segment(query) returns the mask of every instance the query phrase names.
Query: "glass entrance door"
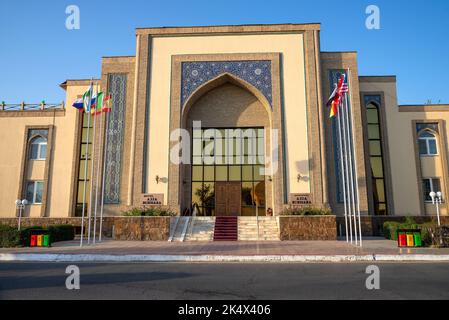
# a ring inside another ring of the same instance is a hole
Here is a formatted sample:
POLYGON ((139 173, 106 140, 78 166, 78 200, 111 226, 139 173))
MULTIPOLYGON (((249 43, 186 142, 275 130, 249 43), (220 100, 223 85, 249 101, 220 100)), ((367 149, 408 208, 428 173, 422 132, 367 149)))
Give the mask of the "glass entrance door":
POLYGON ((263 175, 265 148, 264 128, 202 128, 193 130, 192 147, 192 191, 191 195, 192 205, 198 205, 201 215, 209 216, 218 215, 228 215, 228 209, 223 209, 223 202, 230 194, 235 201, 232 205, 234 214, 256 216, 256 201, 259 207, 259 213, 265 213, 265 176, 263 175))

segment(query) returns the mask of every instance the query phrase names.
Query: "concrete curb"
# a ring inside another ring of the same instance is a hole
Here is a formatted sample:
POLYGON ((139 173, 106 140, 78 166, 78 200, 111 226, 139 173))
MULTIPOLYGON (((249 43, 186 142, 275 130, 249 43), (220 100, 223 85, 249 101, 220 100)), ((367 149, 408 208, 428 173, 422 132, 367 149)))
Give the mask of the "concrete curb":
POLYGON ((260 255, 242 256, 220 255, 122 255, 100 254, 52 254, 0 253, 0 261, 6 262, 10 261, 49 262, 271 262, 275 263, 284 262, 314 263, 323 262, 330 262, 334 263, 343 262, 376 262, 374 261, 393 262, 403 261, 412 262, 423 262, 427 261, 440 262, 449 261, 449 255, 420 255, 416 254, 402 255, 327 255, 260 255))

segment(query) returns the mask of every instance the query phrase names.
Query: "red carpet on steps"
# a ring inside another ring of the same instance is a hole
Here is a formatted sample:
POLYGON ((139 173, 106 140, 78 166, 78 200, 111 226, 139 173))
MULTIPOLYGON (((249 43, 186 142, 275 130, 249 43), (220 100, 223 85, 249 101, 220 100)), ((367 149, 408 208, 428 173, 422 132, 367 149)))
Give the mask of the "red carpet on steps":
POLYGON ((215 222, 214 237, 214 241, 238 241, 238 222, 237 217, 221 216, 217 216, 215 222))

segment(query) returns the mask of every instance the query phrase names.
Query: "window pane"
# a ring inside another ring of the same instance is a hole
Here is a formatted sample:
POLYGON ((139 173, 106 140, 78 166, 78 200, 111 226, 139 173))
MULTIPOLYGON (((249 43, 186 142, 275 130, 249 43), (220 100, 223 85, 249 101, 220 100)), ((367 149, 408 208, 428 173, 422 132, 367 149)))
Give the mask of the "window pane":
POLYGON ((242 180, 245 181, 252 181, 252 166, 246 165, 244 166, 242 166, 242 180))
POLYGON ((194 165, 198 165, 202 164, 202 157, 200 156, 197 156, 193 157, 193 163, 194 165))
MULTIPOLYGON (((79 181, 78 184, 78 193, 77 202, 81 204, 82 204, 83 200, 84 181, 79 181)), ((90 186, 89 181, 87 181, 86 186, 86 203, 89 203, 90 197, 90 186)))
POLYGON ((419 154, 422 155, 426 155, 428 154, 427 149, 427 145, 425 139, 419 139, 418 142, 419 150, 419 154))
POLYGON ((377 202, 385 202, 385 195, 384 184, 384 180, 382 179, 376 179, 376 184, 377 198, 377 202))
POLYGON ((252 193, 253 195, 253 183, 251 182, 243 182, 242 185, 242 206, 252 206, 253 204, 252 193))
POLYGON ((44 182, 40 181, 35 183, 36 192, 35 193, 35 203, 42 203, 43 184, 43 183, 44 182))
POLYGON ((241 167, 239 166, 230 166, 229 169, 229 181, 240 181, 241 179, 241 167))
MULTIPOLYGON (((80 157, 83 159, 86 159, 87 144, 82 144, 81 147, 81 153, 80 157)), ((92 146, 90 143, 89 146, 88 150, 89 156, 92 155, 92 146)))
POLYGON ((428 131, 425 131, 423 132, 418 136, 423 137, 431 138, 435 137, 435 135, 428 131))
MULTIPOLYGON (((87 133, 88 129, 87 128, 83 128, 82 131, 82 142, 87 142, 87 133)), ((93 130, 89 130, 89 142, 93 141, 92 140, 93 130)))
POLYGON ((34 182, 28 182, 26 190, 26 199, 29 203, 33 203, 34 191, 34 182))
POLYGON ((223 139, 216 139, 215 142, 215 155, 219 156, 223 156, 226 155, 225 145, 226 147, 225 140, 223 139))
POLYGON ((201 166, 192 166, 192 181, 202 181, 203 179, 203 167, 201 166))
POLYGON ((430 179, 423 179, 423 187, 424 197, 425 201, 432 201, 432 200, 429 194, 432 190, 431 191, 430 179))
POLYGON ((368 109, 366 110, 367 118, 367 122, 371 124, 378 124, 379 122, 377 109, 368 109))
POLYGON ((253 165, 253 169, 254 181, 262 181, 264 180, 264 176, 262 175, 264 172, 264 166, 259 165, 255 165, 254 167, 253 165))
MULTIPOLYGON (((85 176, 85 170, 86 160, 80 160, 79 173, 79 178, 80 180, 84 180, 85 176)), ((90 169, 91 169, 90 165, 88 165, 87 172, 87 177, 88 181, 90 177, 90 169)))
POLYGON ((258 140, 257 138, 257 154, 260 155, 264 155, 265 153, 264 139, 263 138, 259 138, 258 140))
POLYGON ((383 173, 382 158, 378 157, 371 157, 370 160, 373 177, 377 178, 381 178, 383 177, 383 173))
POLYGON ((368 127, 368 139, 380 139, 379 130, 379 125, 373 125, 369 124, 368 127))
POLYGON ((209 182, 208 184, 207 182, 203 184, 203 188, 201 196, 202 206, 207 207, 214 207, 215 205, 215 201, 214 184, 213 182, 209 182))
POLYGON ((46 157, 46 153, 47 145, 45 144, 41 144, 40 147, 40 153, 39 158, 41 159, 45 159, 46 157))
POLYGON ((264 137, 264 129, 258 129, 257 131, 257 135, 260 139, 260 137, 264 137))
POLYGON ((437 153, 437 151, 436 140, 434 139, 430 139, 428 140, 429 148, 429 154, 434 155, 438 154, 437 153))
POLYGON ((31 144, 30 155, 30 159, 37 159, 38 157, 38 145, 36 144, 31 144))
POLYGON ((216 166, 216 181, 227 181, 228 179, 228 170, 227 166, 216 166))
POLYGON ((380 141, 369 141, 369 151, 371 156, 381 156, 381 145, 380 141))
MULTIPOLYGON (((87 128, 88 126, 88 121, 89 117, 85 114, 83 112, 83 128, 87 128)), ((90 122, 90 127, 92 127, 92 118, 90 122)))
POLYGON ((199 129, 194 129, 193 132, 193 138, 201 138, 201 130, 199 129))
POLYGON ((261 206, 265 206, 265 183, 263 180, 262 182, 256 183, 254 188, 255 190, 255 200, 256 200, 258 205, 261 206))
POLYGON ((202 152, 202 143, 200 139, 193 139, 193 156, 201 156, 202 152))
POLYGON ((192 204, 196 203, 197 204, 201 206, 200 201, 200 200, 202 193, 202 183, 200 182, 195 182, 193 183, 192 184, 192 204))
POLYGON ((204 166, 204 181, 214 181, 214 166, 204 166))
POLYGON ((435 178, 432 179, 433 187, 433 191, 436 192, 441 191, 440 180, 441 179, 435 178))

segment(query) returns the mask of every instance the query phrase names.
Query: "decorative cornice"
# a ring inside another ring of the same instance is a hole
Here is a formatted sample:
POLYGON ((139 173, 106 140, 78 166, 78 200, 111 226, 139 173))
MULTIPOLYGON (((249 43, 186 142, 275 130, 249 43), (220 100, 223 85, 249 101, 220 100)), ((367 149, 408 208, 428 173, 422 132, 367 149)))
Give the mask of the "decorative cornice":
POLYGON ((320 31, 320 23, 309 23, 307 24, 270 24, 242 25, 221 25, 209 26, 179 27, 166 27, 144 28, 136 28, 136 34, 139 35, 164 36, 175 35, 209 34, 252 33, 271 33, 294 32, 302 32, 312 30, 320 31))

